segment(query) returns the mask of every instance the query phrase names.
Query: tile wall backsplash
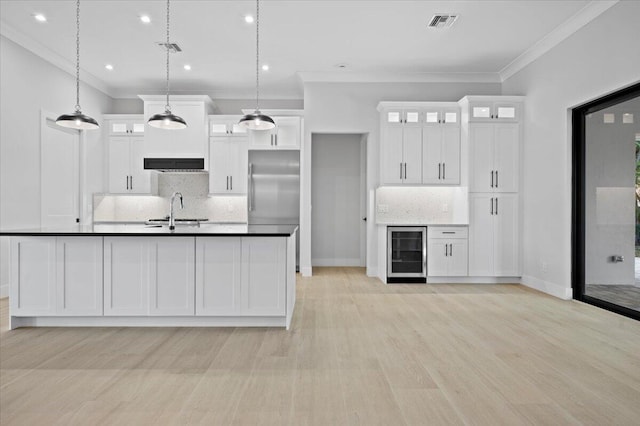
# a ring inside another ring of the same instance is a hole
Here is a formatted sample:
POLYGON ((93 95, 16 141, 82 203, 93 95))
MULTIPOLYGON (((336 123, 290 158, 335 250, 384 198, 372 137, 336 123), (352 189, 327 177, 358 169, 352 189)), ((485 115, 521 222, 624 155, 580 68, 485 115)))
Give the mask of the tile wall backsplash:
POLYGON ((173 192, 182 192, 184 200, 184 209, 179 209, 179 203, 176 202, 174 210, 176 218, 186 218, 207 219, 212 222, 231 223, 247 223, 247 197, 240 195, 232 195, 228 196, 220 195, 208 196, 208 173, 163 173, 153 172, 151 184, 153 195, 94 194, 93 201, 93 214, 94 222, 141 222, 153 218, 163 218, 169 214, 169 201, 173 192))
POLYGON ((409 225, 450 224, 456 224, 465 225, 469 223, 468 187, 381 187, 376 190, 376 224, 405 224, 409 225))

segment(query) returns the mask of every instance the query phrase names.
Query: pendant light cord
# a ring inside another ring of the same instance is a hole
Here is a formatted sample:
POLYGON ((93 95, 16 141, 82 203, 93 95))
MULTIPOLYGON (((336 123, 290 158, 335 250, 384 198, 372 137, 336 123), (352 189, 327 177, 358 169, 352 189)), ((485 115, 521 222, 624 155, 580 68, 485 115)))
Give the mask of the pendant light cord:
POLYGON ((256 113, 260 112, 259 111, 259 51, 260 53, 259 46, 259 25, 260 19, 259 10, 259 0, 256 0, 256 113))
POLYGON ((166 103, 165 108, 167 112, 171 112, 171 108, 169 104, 169 89, 170 91, 169 81, 170 55, 170 0, 167 0, 167 6, 166 29, 166 103))
POLYGON ((77 0, 76 3, 76 103, 75 107, 76 113, 80 113, 81 109, 79 100, 80 82, 80 45, 80 0, 77 0))

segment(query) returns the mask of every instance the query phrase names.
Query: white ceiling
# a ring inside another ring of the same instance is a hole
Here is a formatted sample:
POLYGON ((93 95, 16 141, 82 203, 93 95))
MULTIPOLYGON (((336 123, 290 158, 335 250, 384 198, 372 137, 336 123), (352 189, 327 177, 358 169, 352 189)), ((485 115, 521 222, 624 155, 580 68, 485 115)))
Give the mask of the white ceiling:
MULTIPOLYGON (((431 1, 261 0, 261 57, 272 69, 261 74, 261 90, 263 98, 280 99, 302 99, 299 72, 316 76, 350 77, 365 75, 403 78, 431 73, 475 73, 482 78, 498 79, 498 73, 550 33, 559 28, 591 2, 585 0, 431 1), (452 28, 441 30, 428 29, 426 25, 434 13, 453 13, 461 16, 452 28), (349 64, 345 71, 335 67, 340 63, 349 64)), ((219 98, 249 98, 253 96, 255 80, 255 24, 246 24, 242 16, 255 13, 255 1, 208 1, 172 0, 171 5, 171 41, 179 44, 184 52, 171 55, 172 93, 206 93, 219 98), (182 68, 185 62, 193 66, 189 73, 182 68)), ((133 97, 140 93, 160 93, 164 90, 165 60, 163 51, 154 44, 165 39, 166 2, 162 0, 129 1, 82 0, 82 49, 81 64, 84 77, 115 97, 133 97), (144 25, 138 19, 144 13, 152 17, 152 24, 144 25), (106 62, 114 65, 114 71, 104 69, 106 62)), ((73 71, 75 58, 75 1, 44 1, 0 0, 0 17, 3 34, 73 71), (35 22, 34 13, 44 13, 49 20, 45 23, 35 22)))

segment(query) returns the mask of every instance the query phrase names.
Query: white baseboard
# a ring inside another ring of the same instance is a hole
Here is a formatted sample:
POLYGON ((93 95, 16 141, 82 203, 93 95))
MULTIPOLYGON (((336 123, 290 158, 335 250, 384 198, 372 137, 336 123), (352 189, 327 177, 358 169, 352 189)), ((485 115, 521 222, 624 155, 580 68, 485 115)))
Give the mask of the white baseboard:
POLYGON ((315 267, 357 267, 361 266, 360 262, 360 258, 322 258, 318 259, 312 259, 312 266, 315 267))
POLYGON ((305 267, 301 266, 300 268, 300 272, 303 277, 311 277, 312 275, 312 267, 309 266, 305 267))
POLYGON ((377 268, 371 267, 366 269, 366 275, 369 277, 378 277, 378 272, 377 268))
POLYGON ((5 285, 0 285, 0 299, 9 297, 9 285, 7 284, 5 285))
POLYGON ((524 275, 522 278, 521 283, 526 286, 559 298, 564 300, 568 300, 572 299, 573 292, 572 288, 568 287, 569 288, 547 281, 543 280, 530 276, 524 275))
POLYGON ((427 277, 427 283, 430 284, 520 284, 521 280, 520 277, 427 277))

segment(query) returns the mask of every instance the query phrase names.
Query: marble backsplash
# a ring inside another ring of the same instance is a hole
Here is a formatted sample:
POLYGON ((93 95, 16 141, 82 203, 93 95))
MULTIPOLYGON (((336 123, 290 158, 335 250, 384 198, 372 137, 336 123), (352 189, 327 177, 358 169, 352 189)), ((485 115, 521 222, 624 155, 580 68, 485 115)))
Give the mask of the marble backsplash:
POLYGON ((467 187, 379 187, 376 191, 376 224, 398 224, 417 225, 440 224, 465 225, 469 223, 469 214, 468 191, 467 187))
POLYGON ((169 214, 169 204, 171 195, 175 192, 183 193, 184 209, 180 209, 177 201, 174 206, 175 218, 207 219, 212 222, 227 223, 247 223, 247 197, 243 195, 208 195, 209 187, 209 177, 207 173, 166 173, 153 172, 151 176, 151 189, 152 195, 118 194, 93 194, 93 222, 141 222, 154 218, 163 218, 169 214))

